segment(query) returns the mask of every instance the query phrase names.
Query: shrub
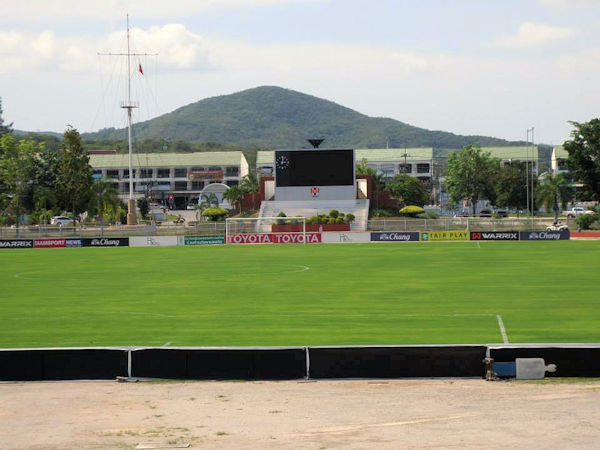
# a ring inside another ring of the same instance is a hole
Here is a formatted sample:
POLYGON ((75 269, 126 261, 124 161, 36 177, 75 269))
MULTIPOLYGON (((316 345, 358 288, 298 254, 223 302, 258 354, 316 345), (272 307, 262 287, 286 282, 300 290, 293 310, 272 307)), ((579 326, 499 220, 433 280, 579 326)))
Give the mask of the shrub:
POLYGON ((418 206, 406 206, 401 209, 400 209, 399 213, 404 216, 415 217, 420 214, 424 214, 424 209, 418 206))
POLYGON ((322 214, 318 216, 318 223, 321 224, 325 224, 329 223, 329 216, 325 214, 322 214))
POLYGON ((339 212, 338 210, 333 209, 329 212, 329 216, 334 219, 338 217, 340 213, 339 212))
POLYGON ((335 224, 343 224, 344 222, 344 218, 342 217, 337 217, 335 220, 335 224))
MULTIPOLYGON (((276 224, 279 225, 283 225, 287 222, 285 221, 287 220, 280 219, 276 220, 276 224)), ((285 213, 284 212, 280 212, 277 216, 278 217, 287 217, 285 213)))
POLYGON ((209 207, 211 208, 207 208, 200 214, 204 217, 205 217, 210 221, 221 221, 225 219, 227 217, 228 213, 224 208, 214 207, 209 207))
POLYGON ((589 214, 580 214, 575 220, 576 223, 579 229, 586 230, 590 229, 591 225, 597 220, 598 216, 594 214, 595 215, 589 214))
POLYGON ((318 217, 316 216, 312 216, 306 219, 306 224, 318 224, 318 217))
POLYGON ((355 216, 353 214, 349 213, 345 215, 345 222, 347 223, 351 223, 355 220, 355 216))
POLYGON ((425 211, 422 215, 418 216, 425 219, 439 219, 439 214, 433 211, 425 211))
POLYGON ((375 217, 382 217, 384 218, 393 216, 393 214, 388 211, 384 209, 377 209, 373 212, 372 216, 375 217))

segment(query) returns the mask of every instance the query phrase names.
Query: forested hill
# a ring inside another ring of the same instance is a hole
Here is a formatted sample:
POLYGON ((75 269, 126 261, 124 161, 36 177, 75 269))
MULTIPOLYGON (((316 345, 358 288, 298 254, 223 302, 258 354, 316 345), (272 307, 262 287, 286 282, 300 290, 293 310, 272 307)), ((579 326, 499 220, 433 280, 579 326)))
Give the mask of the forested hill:
MULTIPOLYGON (((418 147, 459 148, 476 142, 483 146, 500 146, 512 144, 505 140, 482 136, 463 136, 441 131, 434 131, 412 126, 393 119, 370 117, 327 100, 280 87, 264 86, 228 95, 209 98, 187 105, 165 115, 134 125, 136 139, 154 139, 181 140, 191 142, 211 142, 236 145, 244 147, 279 148, 307 147, 306 139, 316 137, 326 138, 325 147, 379 148, 386 147, 418 147)), ((84 134, 84 139, 103 140, 117 140, 126 139, 125 129, 105 129, 97 132, 84 134)))

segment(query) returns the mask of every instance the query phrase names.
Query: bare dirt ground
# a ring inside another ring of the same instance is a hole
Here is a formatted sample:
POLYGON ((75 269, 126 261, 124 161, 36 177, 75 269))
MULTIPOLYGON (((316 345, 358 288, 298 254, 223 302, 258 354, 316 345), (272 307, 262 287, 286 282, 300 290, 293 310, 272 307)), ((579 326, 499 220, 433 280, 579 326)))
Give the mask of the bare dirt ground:
POLYGON ((0 384, 0 449, 131 449, 140 444, 153 444, 157 449, 189 443, 191 448, 291 448, 314 449, 347 448, 356 449, 391 448, 598 448, 600 444, 600 381, 540 384, 525 382, 488 382, 481 380, 330 380, 310 382, 287 381, 279 382, 56 382, 0 384))

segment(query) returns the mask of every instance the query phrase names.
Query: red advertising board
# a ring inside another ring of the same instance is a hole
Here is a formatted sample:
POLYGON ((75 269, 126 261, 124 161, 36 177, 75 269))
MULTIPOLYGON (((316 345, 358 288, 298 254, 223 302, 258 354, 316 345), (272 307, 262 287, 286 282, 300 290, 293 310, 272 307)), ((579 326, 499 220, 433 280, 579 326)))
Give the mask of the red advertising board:
POLYGON ((48 239, 34 239, 33 244, 34 248, 53 248, 66 247, 66 239, 62 238, 63 239, 46 238, 48 239))
MULTIPOLYGON (((305 243, 304 236, 302 233, 247 233, 233 234, 227 237, 227 242, 233 244, 262 244, 269 243, 273 244, 294 243, 305 243)), ((306 243, 321 243, 321 233, 306 233, 306 243)))

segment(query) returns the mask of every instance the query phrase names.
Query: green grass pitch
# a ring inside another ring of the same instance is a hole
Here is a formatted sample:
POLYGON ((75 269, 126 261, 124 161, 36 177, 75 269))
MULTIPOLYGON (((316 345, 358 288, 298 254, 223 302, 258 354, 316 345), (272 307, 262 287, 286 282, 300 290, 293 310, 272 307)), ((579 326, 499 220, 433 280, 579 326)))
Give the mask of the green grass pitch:
POLYGON ((0 347, 120 346, 124 345, 179 346, 346 345, 471 343, 503 343, 498 318, 504 325, 509 343, 561 342, 568 343, 600 342, 600 242, 565 241, 561 242, 481 242, 228 246, 203 247, 1 250, 0 255, 0 347))

